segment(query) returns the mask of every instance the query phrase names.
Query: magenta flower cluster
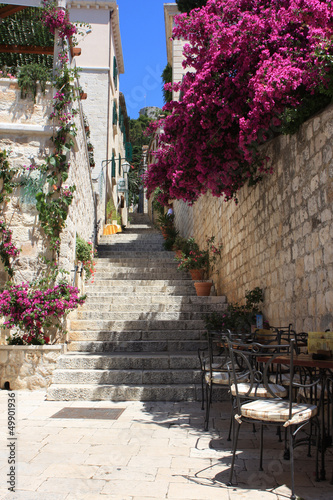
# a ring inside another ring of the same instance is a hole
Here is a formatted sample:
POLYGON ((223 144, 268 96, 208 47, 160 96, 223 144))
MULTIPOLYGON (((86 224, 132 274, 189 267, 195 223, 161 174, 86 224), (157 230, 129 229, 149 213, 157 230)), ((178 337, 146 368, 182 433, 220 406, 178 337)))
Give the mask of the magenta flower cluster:
POLYGON ((50 30, 53 35, 57 29, 61 38, 69 38, 77 32, 76 26, 69 21, 69 15, 67 10, 60 9, 46 0, 43 1, 44 9, 42 19, 44 23, 50 30))
POLYGON ((24 332, 23 339, 28 343, 35 343, 40 336, 45 336, 43 329, 58 323, 60 318, 62 317, 69 311, 76 308, 85 301, 85 297, 79 297, 79 290, 64 282, 55 286, 42 290, 31 287, 29 283, 23 283, 19 285, 12 285, 0 294, 0 313, 7 318, 3 325, 7 328, 17 327, 24 332))
POLYGON ((149 195, 158 187, 163 191, 159 199, 165 205, 169 199, 182 199, 187 202, 192 203, 209 190, 214 196, 224 196, 226 200, 236 197, 237 191, 248 181, 253 183, 259 180, 263 173, 269 172, 268 159, 261 156, 259 146, 279 131, 282 115, 286 109, 295 108, 301 104, 304 94, 311 95, 319 89, 327 89, 332 74, 333 3, 322 0, 208 0, 207 5, 199 10, 195 9, 189 15, 183 14, 176 17, 173 37, 187 40, 184 49, 184 67, 187 71, 182 82, 174 85, 173 90, 182 92, 180 102, 170 102, 163 107, 170 114, 153 125, 153 130, 161 130, 160 143, 155 159, 156 163, 149 166, 145 179, 149 195))

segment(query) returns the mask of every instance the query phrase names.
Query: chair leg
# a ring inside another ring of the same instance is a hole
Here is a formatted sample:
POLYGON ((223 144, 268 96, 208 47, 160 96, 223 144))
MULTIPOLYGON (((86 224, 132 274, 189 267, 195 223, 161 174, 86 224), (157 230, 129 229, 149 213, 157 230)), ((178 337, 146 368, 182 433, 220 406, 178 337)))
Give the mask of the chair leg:
POLYGON ((205 419, 204 430, 207 431, 209 426, 209 422, 210 410, 212 395, 212 386, 206 385, 206 412, 205 419))
POLYGON ((263 428, 264 428, 262 423, 260 426, 260 459, 259 470, 262 471, 263 471, 263 428))
POLYGON ((233 453, 231 467, 230 472, 229 481, 226 485, 230 486, 232 485, 232 481, 234 468, 236 451, 237 451, 238 435, 239 437, 240 423, 236 421, 235 421, 233 426, 234 430, 234 440, 233 453))
POLYGON ((232 411, 230 417, 229 429, 227 441, 231 441, 231 436, 233 420, 233 408, 232 406, 232 411))
POLYGON ((295 492, 294 475, 294 451, 293 436, 292 425, 290 425, 289 428, 289 444, 290 458, 291 478, 291 488, 292 492, 291 496, 291 500, 296 500, 295 492))
POLYGON ((201 409, 204 410, 204 397, 205 399, 204 392, 204 375, 202 375, 201 380, 201 390, 202 396, 201 405, 201 409))
POLYGON ((288 446, 288 431, 289 430, 285 429, 285 446, 283 458, 286 460, 290 460, 290 452, 288 446))

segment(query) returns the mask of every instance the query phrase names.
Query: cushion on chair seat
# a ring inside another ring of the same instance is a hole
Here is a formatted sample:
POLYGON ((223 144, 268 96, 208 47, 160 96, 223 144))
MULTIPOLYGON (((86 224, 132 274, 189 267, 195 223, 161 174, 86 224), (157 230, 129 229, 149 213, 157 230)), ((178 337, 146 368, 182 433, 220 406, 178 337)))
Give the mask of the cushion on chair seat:
MULTIPOLYGON (((276 380, 277 375, 279 379, 279 381, 280 383, 288 387, 290 384, 290 372, 288 373, 283 373, 276 375, 271 375, 269 378, 270 382, 273 382, 273 384, 276 380)), ((301 379, 299 374, 295 373, 293 377, 293 382, 297 383, 301 383, 301 379)))
MULTIPOLYGON (((237 387, 238 389, 238 394, 241 396, 255 397, 262 398, 272 398, 274 397, 267 389, 263 384, 253 385, 251 390, 251 383, 238 383, 237 387)), ((287 396, 287 390, 282 386, 275 384, 268 384, 271 391, 274 393, 275 397, 280 397, 282 398, 287 396)), ((231 394, 236 397, 236 390, 235 385, 231 385, 231 394)))
POLYGON ((317 407, 313 405, 307 404, 293 403, 292 410, 292 417, 289 421, 289 401, 277 400, 272 399, 264 400, 257 400, 246 403, 241 406, 241 415, 248 418, 264 421, 283 423, 284 427, 306 421, 317 414, 317 407))
POLYGON ((205 380, 208 385, 212 382, 215 384, 224 385, 229 385, 229 372, 227 371, 213 371, 212 373, 212 377, 210 376, 210 372, 205 373, 205 380))

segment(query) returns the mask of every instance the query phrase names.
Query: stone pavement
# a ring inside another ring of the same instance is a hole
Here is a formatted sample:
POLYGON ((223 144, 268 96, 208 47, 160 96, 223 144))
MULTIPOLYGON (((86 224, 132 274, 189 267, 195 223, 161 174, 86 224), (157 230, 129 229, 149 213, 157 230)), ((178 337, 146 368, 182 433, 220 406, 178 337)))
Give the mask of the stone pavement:
MULTIPOLYGON (((237 486, 227 488, 231 452, 230 445, 226 438, 229 421, 229 402, 213 404, 211 427, 216 429, 203 433, 203 413, 198 402, 132 402, 46 401, 44 391, 15 391, 15 411, 8 403, 9 392, 2 390, 0 396, 1 447, 0 452, 0 498, 4 500, 93 500, 97 499, 122 500, 150 500, 154 499, 185 500, 284 500, 289 498, 290 488, 289 463, 283 459, 283 443, 279 443, 275 431, 267 430, 265 434, 264 472, 258 472, 258 447, 259 433, 252 433, 252 426, 244 424, 240 434, 241 450, 237 459, 237 486), (105 408, 126 408, 117 420, 77 419, 50 418, 64 407, 105 408), (17 418, 13 436, 9 436, 8 416, 17 418), (8 491, 6 483, 11 472, 16 492, 8 491), (9 459, 15 460, 15 464, 10 471, 9 459)), ((306 447, 296 448, 296 494, 304 500, 328 500, 333 498, 333 487, 330 482, 333 466, 332 450, 327 453, 327 475, 329 480, 316 483, 314 476, 314 458, 306 457, 306 447)))

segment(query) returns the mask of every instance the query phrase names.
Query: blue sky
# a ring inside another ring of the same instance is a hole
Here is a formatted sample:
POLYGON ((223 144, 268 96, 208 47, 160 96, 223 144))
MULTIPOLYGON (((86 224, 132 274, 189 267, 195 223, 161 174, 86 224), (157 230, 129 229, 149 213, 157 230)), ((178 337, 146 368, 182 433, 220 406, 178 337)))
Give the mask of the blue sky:
POLYGON ((120 90, 125 96, 128 115, 132 118, 138 118, 140 109, 146 106, 163 106, 161 74, 167 63, 164 17, 163 3, 175 3, 175 0, 118 0, 120 28, 125 70, 125 74, 120 75, 120 90))

